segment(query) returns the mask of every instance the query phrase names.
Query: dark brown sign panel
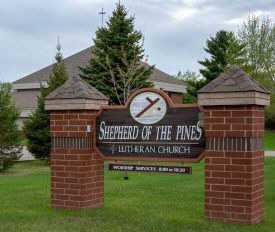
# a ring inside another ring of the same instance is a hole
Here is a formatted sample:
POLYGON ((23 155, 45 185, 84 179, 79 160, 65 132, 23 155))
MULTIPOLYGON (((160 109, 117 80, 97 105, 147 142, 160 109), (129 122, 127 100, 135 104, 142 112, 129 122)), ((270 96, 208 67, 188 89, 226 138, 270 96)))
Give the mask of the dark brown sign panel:
POLYGON ((192 173, 192 166, 182 166, 162 165, 151 165, 131 164, 111 163, 108 164, 108 170, 110 171, 123 172, 128 172, 147 173, 161 173, 172 174, 191 175, 192 173))
POLYGON ((104 159, 113 160, 160 161, 199 162, 203 157, 203 151, 205 150, 206 142, 204 130, 199 124, 198 115, 204 110, 195 104, 173 104, 168 96, 162 91, 149 88, 145 88, 137 91, 129 98, 125 106, 110 106, 102 107, 96 117, 94 128, 95 137, 94 144, 95 149, 104 159))

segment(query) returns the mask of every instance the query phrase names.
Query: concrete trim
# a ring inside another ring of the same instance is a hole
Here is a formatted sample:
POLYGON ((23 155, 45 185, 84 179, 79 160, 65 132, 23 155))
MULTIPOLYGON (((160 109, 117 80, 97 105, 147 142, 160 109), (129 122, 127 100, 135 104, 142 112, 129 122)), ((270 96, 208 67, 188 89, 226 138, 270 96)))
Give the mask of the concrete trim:
POLYGON ((22 109, 20 114, 20 118, 28 118, 31 114, 32 116, 32 112, 36 110, 36 108, 33 108, 29 109, 22 109))
POLYGON ((269 106, 270 104, 270 94, 252 91, 250 92, 236 92, 214 93, 198 93, 198 105, 205 106, 226 105, 256 105, 269 106))
POLYGON ((187 93, 187 86, 183 85, 179 85, 168 83, 155 81, 151 81, 153 82, 155 86, 152 88, 159 89, 163 89, 163 91, 175 92, 180 93, 187 93))
POLYGON ((100 108, 100 106, 107 106, 108 104, 108 100, 102 100, 82 99, 53 99, 51 100, 45 100, 45 110, 99 110, 100 108))
POLYGON ((48 86, 47 81, 43 81, 39 82, 27 82, 23 84, 12 84, 12 88, 15 90, 20 89, 40 89, 40 83, 47 88, 48 86))

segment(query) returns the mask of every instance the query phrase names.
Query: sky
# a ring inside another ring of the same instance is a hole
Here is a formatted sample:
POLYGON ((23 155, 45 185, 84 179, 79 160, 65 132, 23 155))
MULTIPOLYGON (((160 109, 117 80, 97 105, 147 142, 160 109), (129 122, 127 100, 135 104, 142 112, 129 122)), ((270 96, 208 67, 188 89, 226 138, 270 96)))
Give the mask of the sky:
MULTIPOLYGON (((31 74, 53 63, 59 36, 62 47, 61 51, 64 58, 68 57, 93 45, 93 39, 97 28, 102 26, 102 15, 98 12, 106 12, 103 18, 104 26, 119 0, 49 0, 45 1, 29 0, 0 0, 0 59, 1 81, 12 82, 31 74)), ((275 23, 275 0, 143 0, 121 0, 129 14, 135 16, 135 29, 141 31, 145 39, 145 54, 149 56, 149 64, 171 75, 175 75, 179 71, 184 72, 188 69, 197 73, 202 66, 197 62, 209 56, 203 49, 206 45, 206 41, 212 37, 220 30, 226 30, 236 32, 248 16, 250 11, 254 12, 261 19, 268 17, 275 23)))

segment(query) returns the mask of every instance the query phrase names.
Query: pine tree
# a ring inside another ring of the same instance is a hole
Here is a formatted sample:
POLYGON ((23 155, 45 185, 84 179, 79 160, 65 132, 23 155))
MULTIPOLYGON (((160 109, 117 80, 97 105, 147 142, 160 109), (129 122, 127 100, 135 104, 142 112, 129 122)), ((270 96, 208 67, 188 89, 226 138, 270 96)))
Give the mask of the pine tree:
POLYGON ((66 69, 65 63, 64 63, 61 51, 61 46, 58 40, 57 50, 58 50, 55 56, 56 63, 53 64, 52 72, 47 82, 48 88, 40 84, 40 88, 41 96, 37 96, 38 107, 28 119, 24 121, 23 132, 24 130, 25 135, 28 140, 27 145, 27 149, 34 155, 36 159, 45 160, 50 159, 51 139, 50 134, 50 113, 44 109, 45 104, 44 99, 47 96, 57 88, 63 84, 68 80, 68 75, 66 69))
POLYGON ((210 59, 207 58, 203 61, 197 61, 206 68, 199 70, 203 77, 204 78, 198 79, 194 79, 187 82, 192 87, 188 89, 188 93, 192 96, 197 97, 197 91, 210 82, 216 78, 225 71, 228 64, 228 57, 227 53, 229 46, 230 41, 233 42, 235 41, 231 39, 235 36, 232 32, 221 30, 216 33, 215 37, 210 37, 206 42, 207 48, 204 48, 205 51, 210 54, 210 59))
POLYGON ((211 39, 206 41, 207 48, 204 48, 205 51, 210 54, 211 58, 210 59, 206 58, 205 59, 204 61, 197 61, 206 68, 200 70, 200 72, 205 79, 204 83, 199 84, 198 87, 201 88, 205 85, 210 82, 216 78, 221 74, 224 72, 224 67, 228 65, 227 64, 226 53, 229 46, 229 42, 233 36, 233 33, 227 31, 221 30, 216 33, 215 37, 211 37, 209 38, 211 39))
POLYGON ((89 60, 89 64, 85 67, 78 67, 81 72, 80 77, 96 88, 110 99, 111 104, 121 105, 125 103, 130 95, 139 88, 148 87, 153 87, 153 83, 147 80, 153 71, 154 66, 149 67, 146 63, 147 58, 142 66, 140 62, 144 57, 144 53, 142 33, 134 29, 134 16, 127 17, 128 13, 123 5, 116 4, 116 8, 112 13, 112 15, 107 23, 107 27, 99 28, 97 34, 98 39, 93 39, 96 48, 91 52, 95 55, 89 60))
POLYGON ((13 166, 14 162, 20 159, 22 150, 22 146, 19 145, 20 140, 19 137, 20 133, 16 121, 20 116, 20 108, 16 107, 12 99, 11 93, 12 85, 9 83, 0 82, 0 140, 0 170, 5 170, 10 168, 13 166))

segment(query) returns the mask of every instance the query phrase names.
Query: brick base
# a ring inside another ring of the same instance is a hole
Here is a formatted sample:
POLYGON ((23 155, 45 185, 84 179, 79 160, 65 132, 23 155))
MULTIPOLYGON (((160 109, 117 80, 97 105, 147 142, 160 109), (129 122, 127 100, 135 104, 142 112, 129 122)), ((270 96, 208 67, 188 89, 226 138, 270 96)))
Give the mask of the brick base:
POLYGON ((91 149, 52 149, 51 160, 51 205, 52 209, 68 209, 86 210, 101 207, 104 205, 104 163, 101 157, 91 149))
POLYGON ((244 223, 250 225, 257 223, 263 220, 264 212, 264 151, 243 152, 207 151, 205 159, 205 219, 208 220, 228 222, 244 223))

